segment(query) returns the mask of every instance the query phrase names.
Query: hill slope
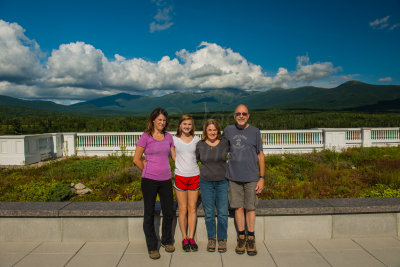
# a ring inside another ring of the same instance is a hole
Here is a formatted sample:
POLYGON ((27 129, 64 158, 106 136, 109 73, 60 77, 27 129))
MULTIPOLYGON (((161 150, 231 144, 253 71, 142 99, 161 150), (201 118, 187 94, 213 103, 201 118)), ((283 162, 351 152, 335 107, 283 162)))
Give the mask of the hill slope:
MULTIPOLYGON (((173 113, 204 112, 230 111, 237 105, 241 103, 248 105, 250 109, 312 109, 327 110, 356 109, 368 111, 369 107, 373 111, 385 110, 387 105, 393 106, 397 104, 396 99, 400 99, 400 85, 373 85, 355 81, 351 81, 330 89, 309 86, 291 89, 272 89, 260 92, 250 92, 233 88, 205 90, 201 93, 183 92, 169 94, 160 97, 132 95, 124 93, 92 100, 69 106, 59 105, 49 101, 28 101, 4 96, 0 96, 0 105, 36 108, 47 110, 79 113, 92 114, 140 114, 147 113, 157 107, 162 107, 173 113)), ((397 109, 390 107, 392 111, 397 109)))

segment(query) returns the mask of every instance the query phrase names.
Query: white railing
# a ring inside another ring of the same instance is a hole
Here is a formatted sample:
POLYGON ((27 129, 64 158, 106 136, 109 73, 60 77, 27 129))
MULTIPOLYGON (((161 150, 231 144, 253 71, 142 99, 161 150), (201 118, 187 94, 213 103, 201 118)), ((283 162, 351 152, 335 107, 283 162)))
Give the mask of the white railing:
POLYGON ((118 154, 122 152, 131 154, 135 151, 136 145, 138 140, 142 134, 142 132, 126 132, 124 133, 77 133, 76 142, 76 151, 78 155, 82 155, 89 156, 93 155, 104 156, 108 155, 112 153, 118 154))
MULTIPOLYGON (((136 144, 143 132, 134 132, 114 133, 73 133, 51 134, 20 136, 0 136, 0 165, 25 165, 41 161, 48 158, 74 155, 85 156, 106 156, 112 154, 118 154, 125 153, 129 155, 133 154, 136 148, 136 144)), ((314 151, 320 151, 324 149, 333 149, 339 151, 346 148, 360 146, 366 147, 373 146, 396 146, 400 145, 400 128, 396 127, 394 128, 357 128, 294 130, 262 130, 261 135, 264 153, 269 154, 296 153, 308 153, 314 151)), ((202 137, 202 131, 195 131, 196 136, 202 137)), ((172 135, 176 132, 170 132, 172 135)))
POLYGON ((323 149, 324 145, 323 138, 323 134, 322 130, 274 130, 270 131, 265 130, 261 131, 261 135, 263 147, 264 152, 269 154, 272 153, 281 153, 286 151, 297 152, 302 153, 303 152, 323 149))

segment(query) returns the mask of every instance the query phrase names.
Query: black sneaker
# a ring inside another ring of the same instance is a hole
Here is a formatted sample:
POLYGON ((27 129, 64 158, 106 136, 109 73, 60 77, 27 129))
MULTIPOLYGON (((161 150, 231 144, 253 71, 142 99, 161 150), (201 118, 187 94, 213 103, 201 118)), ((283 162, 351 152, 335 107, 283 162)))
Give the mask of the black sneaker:
POLYGON ((198 251, 198 246, 195 241, 194 239, 190 238, 188 239, 190 246, 191 250, 194 251, 198 251))
POLYGON ((185 252, 190 252, 191 248, 189 241, 189 239, 185 238, 182 242, 182 250, 185 252))

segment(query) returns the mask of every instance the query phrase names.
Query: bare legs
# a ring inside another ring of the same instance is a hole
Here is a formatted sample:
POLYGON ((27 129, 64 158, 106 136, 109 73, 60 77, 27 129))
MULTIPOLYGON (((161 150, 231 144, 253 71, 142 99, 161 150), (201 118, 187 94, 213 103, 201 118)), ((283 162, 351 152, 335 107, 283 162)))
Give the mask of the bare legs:
POLYGON ((245 231, 245 220, 246 220, 247 228, 249 232, 254 232, 255 224, 255 220, 256 216, 255 211, 250 211, 246 210, 246 219, 245 218, 244 209, 242 206, 241 208, 237 208, 235 211, 235 218, 238 229, 238 231, 245 231))
POLYGON ((182 235, 182 240, 188 238, 193 238, 195 230, 197 218, 196 208, 198 197, 198 190, 196 191, 186 190, 188 191, 181 191, 175 190, 178 202, 178 206, 179 214, 178 220, 180 228, 182 235))

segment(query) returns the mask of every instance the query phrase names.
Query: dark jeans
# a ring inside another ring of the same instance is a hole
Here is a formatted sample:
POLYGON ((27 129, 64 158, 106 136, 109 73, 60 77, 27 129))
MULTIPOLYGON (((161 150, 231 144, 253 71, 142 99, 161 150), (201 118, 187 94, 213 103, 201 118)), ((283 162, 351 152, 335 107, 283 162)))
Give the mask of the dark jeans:
POLYGON ((173 212, 173 196, 172 185, 171 180, 163 181, 157 181, 150 179, 142 178, 141 183, 141 187, 143 195, 144 205, 144 215, 143 228, 145 235, 148 251, 158 250, 158 241, 155 230, 154 221, 155 204, 157 195, 158 194, 160 198, 160 202, 163 216, 162 225, 162 231, 161 244, 173 244, 172 235, 172 225, 174 213, 173 212))

